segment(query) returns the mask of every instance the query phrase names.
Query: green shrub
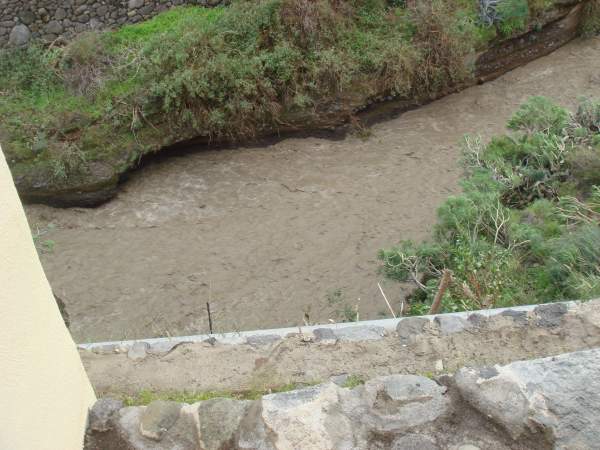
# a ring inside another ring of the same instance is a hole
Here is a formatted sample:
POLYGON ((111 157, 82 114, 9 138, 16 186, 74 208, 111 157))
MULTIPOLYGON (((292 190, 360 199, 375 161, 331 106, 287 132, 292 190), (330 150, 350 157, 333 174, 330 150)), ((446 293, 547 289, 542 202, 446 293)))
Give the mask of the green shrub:
POLYGON ((570 120, 569 113, 563 108, 556 105, 548 99, 544 97, 532 97, 532 98, 519 108, 519 109, 511 118, 508 123, 508 127, 513 130, 521 131, 527 133, 532 133, 539 132, 556 135, 561 135, 569 124, 570 120))
POLYGON ((600 0, 589 0, 584 7, 583 16, 583 20, 580 27, 581 33, 584 37, 590 37, 595 35, 600 34, 600 0))
POLYGON ((578 186, 580 191, 585 193, 589 192, 595 185, 600 186, 600 147, 587 147, 579 148, 568 156, 568 162, 572 175, 578 186))
POLYGON ((529 4, 527 0, 499 0, 497 8, 497 13, 499 17, 499 23, 498 27, 503 35, 509 36, 517 32, 525 30, 529 20, 529 4))
POLYGON ((596 101, 589 99, 583 99, 580 103, 575 116, 575 119, 580 126, 595 132, 600 131, 600 101, 596 101))
MULTIPOLYGON (((419 244, 407 241, 379 253, 384 273, 389 277, 401 281, 412 281, 419 287, 410 300, 410 313, 415 314, 427 313, 437 291, 440 277, 444 270, 452 271, 453 281, 442 299, 442 312, 446 312, 589 297, 600 292, 600 182, 598 161, 600 150, 592 147, 593 138, 588 135, 582 139, 569 132, 573 129, 568 112, 544 98, 533 98, 520 108, 509 123, 516 135, 496 137, 486 146, 473 137, 465 140, 463 162, 467 170, 461 195, 451 197, 440 207, 432 241, 419 244), (559 192, 566 191, 565 186, 574 191, 572 196, 559 196, 559 192)), ((582 125, 590 123, 589 105, 595 102, 583 101, 575 118, 582 125)), ((588 131, 593 136, 598 136, 598 132, 593 126, 588 131)))

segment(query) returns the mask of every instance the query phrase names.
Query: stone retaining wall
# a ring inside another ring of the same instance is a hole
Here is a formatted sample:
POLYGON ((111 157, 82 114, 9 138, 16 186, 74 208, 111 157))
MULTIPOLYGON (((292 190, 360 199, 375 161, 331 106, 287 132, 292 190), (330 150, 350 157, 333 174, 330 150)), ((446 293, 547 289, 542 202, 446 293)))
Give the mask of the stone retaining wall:
POLYGON ((263 390, 293 383, 302 384, 320 382, 341 374, 351 374, 366 379, 393 374, 440 374, 454 371, 466 365, 505 364, 515 360, 537 358, 600 347, 600 300, 579 303, 573 302, 430 316, 275 330, 265 330, 234 334, 90 344, 80 346, 80 355, 98 395, 133 395, 144 389, 156 391, 234 391, 263 390))
POLYGON ((263 396, 259 400, 214 399, 191 404, 155 400, 147 406, 123 408, 122 402, 108 399, 100 400, 91 411, 85 450, 123 449, 134 450, 219 450, 223 449, 302 450, 384 449, 395 450, 482 450, 597 449, 600 435, 600 348, 553 357, 476 369, 462 368, 454 376, 446 375, 436 379, 412 375, 393 375, 375 378, 358 387, 350 388, 336 380, 299 390, 263 396))
POLYGON ((0 0, 0 46, 24 46, 32 39, 41 39, 47 42, 51 42, 61 38, 69 38, 84 31, 112 28, 145 20, 171 7, 185 4, 207 6, 215 6, 226 3, 228 0, 25 0, 0 0))

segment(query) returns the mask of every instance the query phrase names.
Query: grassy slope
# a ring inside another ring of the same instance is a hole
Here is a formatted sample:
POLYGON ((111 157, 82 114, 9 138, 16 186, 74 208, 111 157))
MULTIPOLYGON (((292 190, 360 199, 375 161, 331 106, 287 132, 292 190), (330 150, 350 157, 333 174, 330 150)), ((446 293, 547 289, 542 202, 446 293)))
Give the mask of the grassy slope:
POLYGON ((410 304, 410 314, 422 314, 428 312, 438 289, 442 270, 452 270, 453 281, 442 299, 442 312, 447 312, 575 299, 584 299, 600 296, 600 101, 585 100, 574 115, 546 99, 537 97, 524 104, 508 123, 512 134, 495 138, 486 146, 473 136, 466 139, 464 162, 466 173, 463 183, 464 194, 449 198, 439 210, 433 241, 419 244, 407 241, 380 253, 384 271, 390 278, 406 281, 421 277, 422 288, 417 290, 410 304))
POLYGON ((92 33, 81 36, 65 48, 44 49, 39 47, 2 53, 0 71, 1 96, 0 115, 3 147, 14 175, 31 180, 27 184, 75 185, 87 176, 91 164, 98 160, 119 173, 134 163, 142 154, 193 136, 226 139, 245 137, 291 125, 301 126, 322 119, 334 102, 360 96, 360 101, 392 95, 405 97, 432 94, 471 75, 463 57, 499 36, 506 36, 535 26, 536 18, 553 3, 547 0, 504 0, 509 7, 490 26, 481 23, 477 0, 433 0, 429 8, 410 10, 399 0, 273 0, 237 1, 227 8, 206 9, 199 7, 174 8, 147 22, 104 34, 92 33))

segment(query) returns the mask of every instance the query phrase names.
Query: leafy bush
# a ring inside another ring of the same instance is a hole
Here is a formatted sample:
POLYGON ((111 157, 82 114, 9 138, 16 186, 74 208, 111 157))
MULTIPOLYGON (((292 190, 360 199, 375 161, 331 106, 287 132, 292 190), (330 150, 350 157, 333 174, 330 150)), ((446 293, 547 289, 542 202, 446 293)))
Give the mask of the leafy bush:
POLYGON ((518 110, 508 122, 508 127, 513 130, 520 131, 527 133, 541 132, 553 135, 560 135, 569 123, 569 113, 562 108, 554 104, 548 99, 544 97, 533 97, 518 110))
POLYGON ((590 0, 585 6, 583 14, 583 21, 581 25, 581 33, 584 37, 588 37, 600 34, 600 0, 590 0))
POLYGON ((497 11, 499 19, 499 28, 503 35, 509 36, 517 31, 521 31, 525 29, 529 19, 529 4, 527 0, 502 0, 498 2, 497 11))
POLYGON ((574 116, 547 99, 535 97, 522 106, 509 121, 509 126, 516 134, 495 138, 486 146, 478 139, 467 137, 464 146, 464 163, 466 170, 462 194, 448 199, 440 208, 432 242, 417 244, 406 240, 395 247, 380 252, 384 272, 388 277, 402 281, 412 280, 418 287, 411 300, 410 312, 414 314, 427 312, 437 291, 440 277, 444 270, 451 269, 453 280, 442 301, 443 312, 569 299, 587 298, 600 292, 600 184, 598 164, 600 148, 594 145, 599 133, 594 124, 595 101, 584 100, 574 116), (591 124, 589 134, 580 135, 572 131, 591 124), (568 186, 574 195, 559 194, 568 186))

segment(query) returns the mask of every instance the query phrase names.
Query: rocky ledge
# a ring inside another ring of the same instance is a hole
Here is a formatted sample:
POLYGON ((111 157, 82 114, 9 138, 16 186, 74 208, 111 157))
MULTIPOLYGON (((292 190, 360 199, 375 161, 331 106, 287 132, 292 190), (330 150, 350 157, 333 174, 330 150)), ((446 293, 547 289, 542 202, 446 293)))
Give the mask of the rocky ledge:
POLYGON ((552 357, 483 368, 462 368, 453 376, 446 375, 435 379, 413 375, 393 375, 375 378, 353 389, 342 387, 334 381, 290 392, 267 395, 258 400, 214 399, 193 404, 159 401, 140 407, 123 407, 120 401, 100 399, 91 410, 85 449, 90 450, 110 449, 145 450, 173 449, 186 450, 259 449, 269 450, 298 449, 358 449, 423 450, 446 449, 462 450, 493 449, 597 449, 600 435, 600 348, 552 357))

